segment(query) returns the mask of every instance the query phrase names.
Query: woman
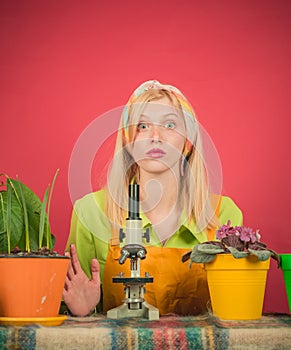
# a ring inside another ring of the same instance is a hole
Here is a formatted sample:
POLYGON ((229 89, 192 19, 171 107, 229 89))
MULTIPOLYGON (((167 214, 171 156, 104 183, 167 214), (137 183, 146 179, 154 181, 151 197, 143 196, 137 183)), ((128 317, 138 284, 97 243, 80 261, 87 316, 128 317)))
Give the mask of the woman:
POLYGON ((141 262, 142 272, 147 271, 154 277, 154 282, 146 286, 145 300, 159 309, 160 313, 197 314, 205 312, 209 296, 205 273, 201 265, 195 263, 190 270, 188 264, 181 263, 181 257, 196 244, 213 239, 217 226, 231 220, 233 225, 242 225, 242 213, 230 198, 209 193, 209 181, 203 156, 201 140, 197 119, 187 99, 177 88, 154 81, 147 81, 134 91, 123 111, 116 143, 115 154, 109 174, 106 189, 90 194, 75 203, 70 234, 67 245, 71 256, 71 262, 63 295, 64 300, 72 314, 82 316, 90 314, 98 303, 102 307, 104 312, 121 304, 124 297, 121 285, 112 283, 112 278, 120 272, 129 273, 129 263, 121 266, 118 261, 120 254, 118 232, 120 227, 124 227, 127 214, 128 186, 133 180, 140 185, 141 215, 143 227, 150 229, 150 243, 143 242, 147 250, 147 258, 141 262))

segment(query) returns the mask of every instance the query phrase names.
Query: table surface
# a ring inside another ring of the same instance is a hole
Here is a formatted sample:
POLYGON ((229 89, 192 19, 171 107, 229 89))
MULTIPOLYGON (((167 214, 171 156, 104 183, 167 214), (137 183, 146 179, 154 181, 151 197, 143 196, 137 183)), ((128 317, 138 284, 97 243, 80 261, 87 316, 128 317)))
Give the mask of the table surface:
POLYGON ((291 315, 281 314, 264 315, 260 320, 252 321, 222 321, 210 315, 196 316, 185 316, 169 315, 160 317, 158 321, 150 321, 146 319, 134 318, 116 320, 108 319, 105 315, 98 314, 88 317, 68 317, 61 325, 48 327, 35 324, 23 326, 8 326, 0 325, 0 349, 39 349, 43 350, 48 349, 124 349, 148 350, 155 349, 193 349, 197 350, 204 349, 217 349, 221 350, 236 349, 291 349, 291 315))

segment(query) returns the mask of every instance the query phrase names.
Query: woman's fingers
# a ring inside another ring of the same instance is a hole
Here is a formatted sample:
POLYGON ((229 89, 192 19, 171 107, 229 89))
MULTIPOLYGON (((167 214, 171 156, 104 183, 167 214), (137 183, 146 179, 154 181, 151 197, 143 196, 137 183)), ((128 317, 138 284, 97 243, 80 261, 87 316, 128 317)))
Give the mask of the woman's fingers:
MULTIPOLYGON (((70 280, 72 280, 73 276, 74 278, 75 272, 72 266, 72 259, 71 259, 68 267, 67 274, 67 278, 70 280)), ((66 252, 65 251, 65 256, 70 256, 70 253, 66 252)))
POLYGON ((63 297, 65 302, 67 306, 70 310, 72 314, 79 316, 84 316, 89 314, 95 307, 99 303, 100 299, 100 267, 99 263, 97 259, 92 259, 90 268, 91 267, 92 278, 90 281, 83 271, 79 262, 75 245, 70 246, 70 253, 71 259, 67 274, 63 291, 63 297))
POLYGON ((64 288, 65 291, 69 291, 67 290, 69 289, 71 284, 71 280, 69 279, 68 274, 65 279, 64 288))
POLYGON ((73 243, 70 247, 71 263, 74 273, 76 274, 81 271, 82 271, 79 261, 77 253, 76 247, 73 243))
POLYGON ((99 282, 100 278, 100 267, 99 263, 97 259, 92 259, 91 264, 91 272, 92 276, 91 280, 94 282, 99 282))

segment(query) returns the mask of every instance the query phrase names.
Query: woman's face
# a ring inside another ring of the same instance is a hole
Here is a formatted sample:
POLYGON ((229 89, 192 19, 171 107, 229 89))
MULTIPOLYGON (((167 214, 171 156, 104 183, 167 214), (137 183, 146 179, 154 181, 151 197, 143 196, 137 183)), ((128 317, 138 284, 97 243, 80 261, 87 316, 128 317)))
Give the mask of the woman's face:
POLYGON ((160 173, 170 169, 178 169, 183 151, 186 138, 186 133, 184 120, 179 109, 173 106, 167 97, 147 103, 137 123, 137 129, 136 136, 134 140, 133 150, 132 154, 136 162, 142 170, 153 173, 160 173))

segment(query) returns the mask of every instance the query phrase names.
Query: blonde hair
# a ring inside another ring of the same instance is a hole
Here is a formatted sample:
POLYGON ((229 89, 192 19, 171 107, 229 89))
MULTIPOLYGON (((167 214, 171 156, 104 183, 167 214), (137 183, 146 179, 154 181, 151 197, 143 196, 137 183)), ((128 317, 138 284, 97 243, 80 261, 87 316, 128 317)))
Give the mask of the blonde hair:
POLYGON ((141 114, 147 103, 160 100, 165 97, 170 101, 172 105, 178 109, 179 113, 184 120, 186 131, 186 138, 191 144, 191 150, 185 150, 183 159, 184 174, 181 178, 180 185, 181 187, 179 199, 186 212, 188 220, 195 220, 197 227, 200 231, 217 226, 218 220, 214 214, 214 210, 210 202, 209 184, 207 178, 207 171, 202 150, 202 142, 197 119, 193 110, 190 118, 184 115, 181 104, 175 94, 165 89, 149 89, 140 94, 131 104, 126 106, 128 115, 127 126, 124 125, 124 119, 121 117, 120 127, 118 132, 113 160, 109 171, 106 192, 106 200, 105 213, 112 223, 113 237, 123 223, 127 215, 128 191, 128 187, 133 178, 139 179, 139 169, 132 156, 130 150, 136 135, 137 124, 141 114), (127 127, 127 137, 125 137, 125 127, 127 127))

